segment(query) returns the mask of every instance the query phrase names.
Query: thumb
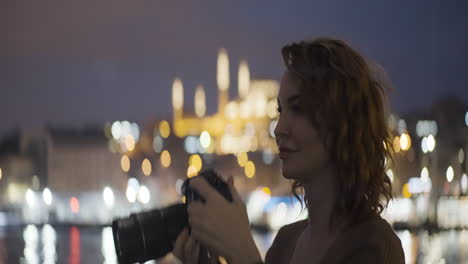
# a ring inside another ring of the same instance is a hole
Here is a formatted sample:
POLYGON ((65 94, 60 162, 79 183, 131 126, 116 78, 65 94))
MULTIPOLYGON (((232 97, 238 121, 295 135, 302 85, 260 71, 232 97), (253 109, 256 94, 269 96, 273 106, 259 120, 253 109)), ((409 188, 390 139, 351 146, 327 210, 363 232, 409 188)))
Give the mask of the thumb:
POLYGON ((234 178, 233 176, 229 176, 227 183, 228 183, 229 189, 233 198, 233 201, 237 203, 243 203, 243 201, 240 195, 237 191, 234 185, 234 178))

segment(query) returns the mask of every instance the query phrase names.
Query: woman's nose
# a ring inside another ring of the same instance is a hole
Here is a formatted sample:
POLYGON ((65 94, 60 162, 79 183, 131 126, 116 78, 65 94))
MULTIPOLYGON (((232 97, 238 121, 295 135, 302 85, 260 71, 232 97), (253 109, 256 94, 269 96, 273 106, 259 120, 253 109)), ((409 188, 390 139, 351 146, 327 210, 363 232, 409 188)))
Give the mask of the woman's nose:
POLYGON ((279 141, 289 134, 289 128, 286 126, 284 118, 279 117, 278 121, 274 130, 274 134, 277 142, 279 145, 279 141))

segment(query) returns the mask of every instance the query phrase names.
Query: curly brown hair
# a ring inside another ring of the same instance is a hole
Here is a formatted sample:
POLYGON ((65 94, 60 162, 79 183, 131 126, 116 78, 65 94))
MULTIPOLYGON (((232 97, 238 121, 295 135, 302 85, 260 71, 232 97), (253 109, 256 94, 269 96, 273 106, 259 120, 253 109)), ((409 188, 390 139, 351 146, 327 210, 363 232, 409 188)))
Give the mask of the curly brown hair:
MULTIPOLYGON (((329 155, 329 159, 336 169, 337 173, 334 186, 336 186, 334 203, 331 218, 331 223, 343 217, 349 220, 348 224, 353 224, 372 213, 380 214, 392 198, 391 183, 385 171, 387 159, 392 162, 394 153, 391 134, 386 121, 387 112, 386 88, 382 81, 372 72, 369 65, 362 56, 343 41, 329 38, 319 38, 311 41, 304 41, 290 44, 282 48, 283 59, 288 70, 296 76, 300 85, 299 89, 307 116, 318 132, 324 143, 329 155)), ((301 182, 294 181, 292 191, 295 197, 301 201, 298 191, 304 191, 301 182)))

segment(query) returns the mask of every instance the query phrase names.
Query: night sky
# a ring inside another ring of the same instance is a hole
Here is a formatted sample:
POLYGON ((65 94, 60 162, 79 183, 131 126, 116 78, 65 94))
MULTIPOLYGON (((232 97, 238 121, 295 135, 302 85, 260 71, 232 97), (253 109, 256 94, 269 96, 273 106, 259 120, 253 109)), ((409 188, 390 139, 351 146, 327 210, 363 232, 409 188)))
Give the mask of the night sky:
POLYGON ((271 1, 204 1, 112 0, 40 1, 0 0, 0 11, 0 136, 17 127, 26 128, 40 126, 49 123, 79 127, 85 124, 127 119, 142 121, 171 113, 171 87, 174 77, 180 77, 184 85, 186 111, 192 111, 194 90, 199 83, 206 88, 208 113, 213 113, 217 107, 216 80, 216 60, 218 48, 224 47, 228 51, 231 73, 231 98, 237 96, 237 72, 239 61, 245 58, 249 63, 252 78, 269 78, 279 80, 283 70, 280 48, 289 42, 324 36, 344 39, 368 58, 384 67, 394 86, 391 96, 393 110, 399 113, 428 108, 433 100, 442 95, 456 95, 468 103, 468 1, 459 0, 377 1, 271 1))

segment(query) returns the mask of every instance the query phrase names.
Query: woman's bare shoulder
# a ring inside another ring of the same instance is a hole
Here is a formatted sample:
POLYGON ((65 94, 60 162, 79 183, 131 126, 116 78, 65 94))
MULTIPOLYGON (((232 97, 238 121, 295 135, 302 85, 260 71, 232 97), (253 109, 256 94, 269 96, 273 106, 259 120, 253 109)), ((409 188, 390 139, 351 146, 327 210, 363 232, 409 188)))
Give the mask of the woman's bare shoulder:
POLYGON ((284 226, 280 228, 271 246, 266 255, 265 259, 265 263, 269 264, 273 264, 288 263, 294 251, 296 241, 300 235, 307 225, 307 220, 302 220, 284 226))

